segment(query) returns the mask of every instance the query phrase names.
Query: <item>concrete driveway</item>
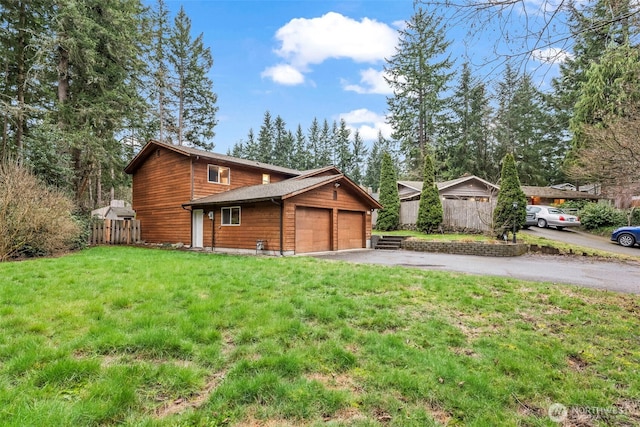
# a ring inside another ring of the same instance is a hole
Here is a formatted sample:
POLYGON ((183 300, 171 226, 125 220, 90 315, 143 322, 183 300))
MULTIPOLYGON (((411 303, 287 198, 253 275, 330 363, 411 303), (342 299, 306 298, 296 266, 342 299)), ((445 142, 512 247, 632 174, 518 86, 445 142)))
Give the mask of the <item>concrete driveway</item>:
POLYGON ((638 257, 640 262, 640 246, 630 247, 632 248, 623 247, 612 241, 607 237, 595 236, 591 234, 569 228, 562 230, 558 230, 554 228, 544 228, 532 227, 527 230, 522 230, 519 232, 539 237, 543 237, 548 239, 605 251, 638 257))
POLYGON ((487 257, 441 254, 400 250, 395 251, 375 250, 358 250, 318 254, 312 255, 318 258, 368 264, 376 264, 435 270, 452 271, 478 275, 501 276, 534 281, 576 285, 619 292, 640 294, 640 262, 626 262, 604 261, 587 257, 571 256, 525 255, 518 257, 487 257))

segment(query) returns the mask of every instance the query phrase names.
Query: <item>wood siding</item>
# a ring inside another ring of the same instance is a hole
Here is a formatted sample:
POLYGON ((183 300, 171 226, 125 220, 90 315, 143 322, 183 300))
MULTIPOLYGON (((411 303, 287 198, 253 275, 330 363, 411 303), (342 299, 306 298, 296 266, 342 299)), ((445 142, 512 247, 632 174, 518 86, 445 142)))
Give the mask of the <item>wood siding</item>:
POLYGON ((242 187, 257 185, 261 185, 263 173, 269 173, 271 183, 278 182, 288 178, 286 175, 274 172, 266 172, 261 169, 243 168, 237 165, 211 160, 200 160, 193 159, 193 192, 192 199, 196 199, 242 187), (208 182, 208 164, 226 167, 230 168, 230 185, 208 182))
POLYGON ((157 148, 140 166, 133 175, 132 207, 136 212, 136 219, 140 221, 141 233, 141 240, 154 243, 173 243, 182 242, 190 245, 191 237, 191 212, 182 209, 181 205, 190 200, 191 175, 190 158, 163 148, 157 148))
POLYGON ((466 199, 467 198, 486 198, 491 199, 498 193, 493 194, 485 185, 479 182, 470 180, 466 182, 455 185, 445 189, 440 190, 440 194, 442 197, 466 199))
MULTIPOLYGON (((204 247, 212 247, 242 249, 255 249, 257 239, 265 242, 264 250, 275 251, 280 251, 280 206, 270 202, 260 202, 262 203, 246 204, 241 206, 240 219, 240 225, 221 225, 221 207, 214 208, 214 223, 206 214, 212 209, 205 209, 204 226, 204 247), (214 236, 212 241, 212 229, 214 236)), ((227 207, 238 205, 231 204, 227 207)))
POLYGON ((284 251, 297 251, 295 246, 296 232, 296 206, 324 208, 330 207, 332 211, 332 222, 331 243, 330 250, 339 250, 338 211, 347 211, 360 212, 364 217, 364 229, 363 233, 365 241, 371 239, 371 221, 370 208, 362 199, 355 195, 352 191, 341 186, 336 189, 332 183, 285 200, 284 219, 285 219, 284 234, 284 251), (336 198, 334 201, 334 190, 336 193, 336 198))

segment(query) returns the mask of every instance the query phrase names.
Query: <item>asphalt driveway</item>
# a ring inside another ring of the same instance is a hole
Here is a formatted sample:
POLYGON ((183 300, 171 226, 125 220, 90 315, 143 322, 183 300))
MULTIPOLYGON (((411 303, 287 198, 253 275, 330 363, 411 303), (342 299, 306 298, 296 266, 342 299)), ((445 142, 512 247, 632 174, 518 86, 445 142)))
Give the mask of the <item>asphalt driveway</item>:
POLYGON ((621 246, 606 237, 597 236, 577 230, 568 228, 562 230, 558 230, 554 228, 544 228, 532 227, 527 230, 523 230, 519 232, 539 237, 543 237, 548 239, 581 246, 588 247, 594 249, 606 251, 638 257, 640 262, 640 247, 636 246, 630 248, 621 246))
POLYGON ((640 294, 640 262, 627 262, 605 261, 588 257, 570 256, 557 256, 529 254, 518 257, 487 257, 441 254, 400 250, 395 251, 375 250, 358 250, 317 254, 313 255, 317 258, 367 264, 376 264, 433 270, 451 271, 472 274, 510 277, 525 280, 563 284, 570 284, 619 292, 640 294))

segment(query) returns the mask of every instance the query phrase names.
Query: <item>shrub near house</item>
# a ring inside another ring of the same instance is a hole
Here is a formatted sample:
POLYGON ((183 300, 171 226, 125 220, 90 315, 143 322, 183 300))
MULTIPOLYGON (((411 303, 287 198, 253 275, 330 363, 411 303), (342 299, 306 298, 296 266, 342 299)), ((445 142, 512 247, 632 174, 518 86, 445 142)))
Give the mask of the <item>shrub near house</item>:
POLYGON ((80 239, 81 228, 72 215, 74 208, 73 202, 62 193, 54 189, 49 189, 33 175, 25 169, 14 164, 0 163, 0 230, 0 261, 22 256, 37 256, 48 255, 74 247, 80 239))

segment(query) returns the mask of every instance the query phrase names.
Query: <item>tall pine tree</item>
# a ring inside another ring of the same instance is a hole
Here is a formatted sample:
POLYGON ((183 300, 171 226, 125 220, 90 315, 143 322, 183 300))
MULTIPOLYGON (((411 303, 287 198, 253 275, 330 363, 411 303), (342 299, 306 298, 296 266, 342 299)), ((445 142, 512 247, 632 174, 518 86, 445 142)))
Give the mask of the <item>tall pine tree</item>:
POLYGON ((387 76, 386 80, 393 90, 393 95, 387 99, 389 111, 389 121, 394 131, 393 137, 399 141, 405 157, 407 175, 411 177, 420 177, 425 155, 436 147, 444 120, 447 100, 444 94, 451 76, 452 63, 446 52, 451 42, 447 41, 439 18, 419 7, 401 32, 397 51, 387 62, 385 69, 387 76))
POLYGON ((214 64, 210 49, 204 46, 202 33, 193 40, 191 33, 191 20, 186 14, 182 6, 175 18, 173 27, 169 41, 169 49, 168 60, 172 68, 174 79, 171 83, 171 91, 176 100, 177 130, 177 145, 189 144, 209 149, 214 147, 213 138, 215 134, 214 129, 217 123, 215 116, 218 109, 216 105, 217 97, 213 90, 213 83, 207 75, 214 64))

